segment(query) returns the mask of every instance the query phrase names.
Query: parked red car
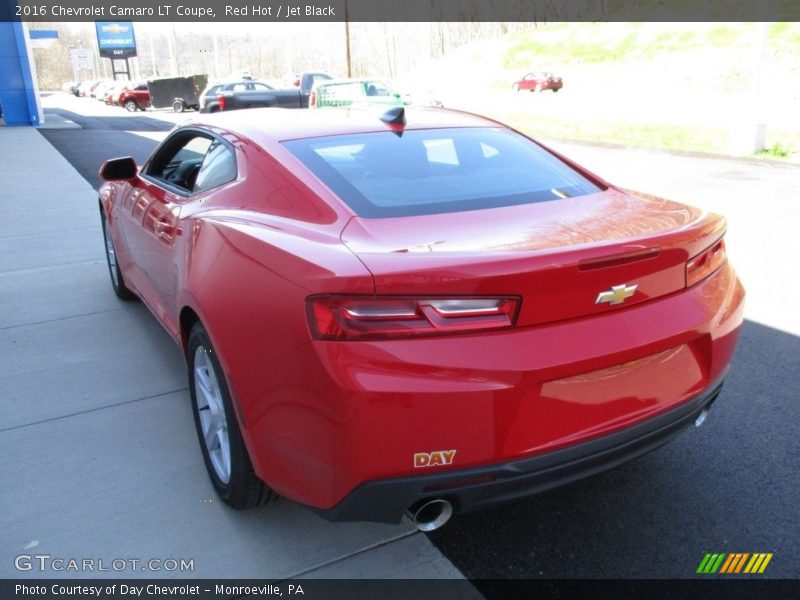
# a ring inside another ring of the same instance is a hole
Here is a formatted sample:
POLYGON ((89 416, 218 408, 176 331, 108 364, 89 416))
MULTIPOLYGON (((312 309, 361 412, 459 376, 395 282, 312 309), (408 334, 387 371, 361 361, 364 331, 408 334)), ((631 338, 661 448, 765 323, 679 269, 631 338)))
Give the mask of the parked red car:
POLYGON ((144 110, 151 105, 149 90, 146 83, 136 83, 133 87, 124 89, 117 98, 116 103, 123 107, 130 112, 135 112, 138 110, 144 110))
POLYGON ((540 92, 546 90, 551 90, 557 93, 563 86, 562 78, 556 76, 552 73, 548 72, 533 72, 527 74, 521 79, 512 85, 512 89, 516 91, 523 91, 523 90, 540 92))
POLYGON ((100 208, 112 286, 120 298, 140 297, 185 353, 196 426, 208 473, 220 497, 235 508, 251 507, 280 495, 308 505, 332 520, 398 521, 407 509, 420 530, 435 529, 453 514, 532 494, 612 467, 657 447, 688 425, 701 423, 720 391, 742 324, 744 291, 726 258, 723 217, 666 200, 621 190, 542 145, 492 120, 447 110, 394 107, 379 118, 373 110, 295 111, 271 108, 204 115, 173 130, 139 170, 131 157, 109 160, 101 167, 100 208))

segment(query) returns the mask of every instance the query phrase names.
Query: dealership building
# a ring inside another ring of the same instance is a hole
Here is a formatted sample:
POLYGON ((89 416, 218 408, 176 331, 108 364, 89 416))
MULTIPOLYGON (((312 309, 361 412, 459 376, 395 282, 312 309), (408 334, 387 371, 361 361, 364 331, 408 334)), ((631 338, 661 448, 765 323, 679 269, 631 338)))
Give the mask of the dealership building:
POLYGON ((30 31, 24 22, 0 22, 0 115, 5 125, 40 125, 44 119, 39 99, 35 68, 33 62, 32 44, 39 40, 55 39, 55 32, 45 31, 30 31))

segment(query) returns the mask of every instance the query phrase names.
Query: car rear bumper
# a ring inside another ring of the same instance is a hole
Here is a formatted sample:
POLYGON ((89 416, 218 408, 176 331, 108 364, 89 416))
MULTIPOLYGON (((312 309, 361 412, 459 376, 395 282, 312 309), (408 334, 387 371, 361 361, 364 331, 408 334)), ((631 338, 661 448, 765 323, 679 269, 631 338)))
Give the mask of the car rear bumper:
POLYGON ((455 499, 457 511, 481 507, 484 487, 492 484, 487 503, 523 496, 612 466, 660 444, 709 404, 733 354, 743 317, 744 290, 727 265, 701 284, 666 297, 587 318, 481 334, 419 339, 366 341, 357 343, 316 341, 296 347, 279 362, 238 373, 237 397, 246 389, 260 391, 243 412, 243 433, 257 474, 279 494, 319 510, 333 519, 394 520, 417 498, 456 493, 445 485, 474 477, 492 477, 466 486, 455 499), (428 464, 416 462, 419 454, 432 457, 428 464), (547 469, 566 462, 554 475, 547 469), (600 451, 594 440, 607 440, 600 451))
POLYGON ((620 431, 574 446, 523 459, 477 468, 469 468, 433 474, 372 481, 360 485, 341 502, 331 509, 312 509, 330 521, 371 521, 393 523, 399 522, 407 509, 422 500, 441 498, 447 499, 457 512, 466 512, 517 499, 558 487, 612 468, 655 449, 667 442, 692 423, 717 400, 727 369, 710 386, 678 407, 649 420, 620 431))

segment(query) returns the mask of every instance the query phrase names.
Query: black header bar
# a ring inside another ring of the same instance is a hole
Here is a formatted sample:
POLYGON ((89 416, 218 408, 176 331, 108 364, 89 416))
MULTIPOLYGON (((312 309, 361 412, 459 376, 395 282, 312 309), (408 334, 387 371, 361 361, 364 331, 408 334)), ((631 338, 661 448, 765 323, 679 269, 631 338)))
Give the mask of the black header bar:
POLYGON ((772 600, 797 599, 800 595, 800 581, 757 579, 742 575, 727 577, 696 576, 692 579, 580 580, 488 580, 445 579, 437 580, 392 579, 359 580, 348 579, 240 580, 176 579, 158 580, 136 579, 21 579, 0 581, 0 597, 4 600, 84 600, 95 598, 106 600, 125 600, 133 598, 148 600, 248 600, 252 599, 287 600, 404 600, 410 598, 417 600, 541 599, 582 600, 598 598, 664 600, 673 600, 677 598, 741 600, 767 599, 772 600))
POLYGON ((598 21, 686 22, 699 21, 800 21, 800 3, 796 0, 459 0, 145 0, 0 0, 0 21, 21 20, 31 22, 80 22, 126 20, 144 22, 345 22, 455 22, 476 21, 531 22, 598 21))

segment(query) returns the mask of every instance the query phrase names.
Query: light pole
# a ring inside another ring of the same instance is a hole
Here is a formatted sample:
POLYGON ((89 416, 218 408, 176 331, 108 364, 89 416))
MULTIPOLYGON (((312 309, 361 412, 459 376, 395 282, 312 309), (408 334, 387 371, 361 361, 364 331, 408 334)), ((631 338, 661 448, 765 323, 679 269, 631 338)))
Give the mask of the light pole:
POLYGON ((151 60, 151 69, 153 78, 158 76, 158 72, 156 64, 156 58, 154 49, 153 36, 152 30, 148 36, 150 56, 151 60))
POLYGON ((735 116, 728 133, 728 153, 735 155, 751 155, 762 151, 765 146, 767 124, 763 122, 764 117, 762 103, 762 82, 769 23, 754 23, 754 42, 753 46, 752 63, 749 70, 749 89, 741 95, 738 104, 740 108, 735 116))
POLYGON ((72 68, 73 76, 73 80, 77 85, 78 81, 78 73, 75 54, 73 50, 77 50, 75 45, 69 45, 70 56, 70 60, 72 68))
POLYGON ((173 75, 179 75, 179 65, 178 52, 177 39, 174 22, 171 27, 171 36, 168 35, 168 43, 170 50, 172 67, 173 71, 173 75))
POLYGON ((346 40, 346 57, 347 77, 352 78, 351 59, 350 38, 349 27, 348 8, 348 4, 347 0, 345 0, 344 9, 345 36, 346 40))
POLYGON ((79 56, 82 50, 82 40, 78 38, 75 45, 70 45, 69 47, 71 64, 72 64, 73 78, 76 83, 80 82, 80 71, 82 70, 79 64, 79 56))
POLYGON ((214 65, 214 73, 216 79, 220 78, 220 72, 219 49, 218 35, 215 30, 212 35, 213 35, 213 43, 214 65))

